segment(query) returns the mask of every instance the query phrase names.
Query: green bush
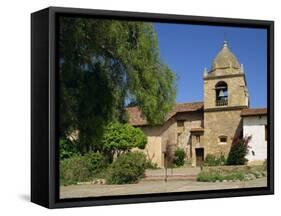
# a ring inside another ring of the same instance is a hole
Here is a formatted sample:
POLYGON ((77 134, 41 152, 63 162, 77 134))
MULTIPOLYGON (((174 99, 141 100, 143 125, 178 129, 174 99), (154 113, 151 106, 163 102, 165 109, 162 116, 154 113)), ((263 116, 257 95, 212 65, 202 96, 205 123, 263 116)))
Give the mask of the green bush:
POLYGON ((222 153, 218 159, 219 166, 220 165, 225 165, 226 163, 226 159, 224 155, 222 153))
POLYGON ((206 182, 211 182, 227 180, 241 180, 241 181, 245 179, 245 175, 246 173, 240 170, 235 171, 231 172, 224 172, 220 170, 206 170, 208 171, 203 171, 199 173, 197 177, 197 181, 206 182))
POLYGON ((133 127, 132 125, 128 124, 123 124, 116 122, 111 122, 111 123, 107 125, 104 135, 102 140, 103 150, 110 158, 112 160, 114 155, 118 156, 123 153, 127 152, 133 148, 135 148, 144 149, 147 143, 147 138, 145 134, 143 133, 141 129, 133 127))
POLYGON ((78 155, 60 161, 60 184, 63 185, 75 184, 78 182, 83 182, 92 180, 94 178, 100 177, 103 175, 108 164, 103 155, 99 153, 89 153, 84 156, 76 156, 78 155))
POLYGON ((73 157, 66 159, 60 161, 60 184, 63 185, 75 184, 78 182, 88 181, 91 177, 91 173, 89 169, 90 163, 89 165, 89 160, 84 156, 73 156, 73 157))
POLYGON ((88 168, 90 172, 92 177, 95 177, 101 174, 101 172, 105 172, 104 171, 108 166, 108 162, 104 156, 100 153, 90 152, 92 153, 89 153, 84 156, 88 162, 88 168))
POLYGON ((140 152, 130 152, 123 154, 119 157, 110 165, 106 179, 107 184, 126 184, 133 183, 137 182, 140 178, 144 176, 145 169, 146 169, 147 162, 145 154, 144 154, 140 152))
POLYGON ((158 164, 151 161, 152 160, 147 160, 146 167, 146 169, 159 169, 158 165, 156 165, 158 164))
POLYGON ((60 156, 60 160, 66 159, 76 155, 78 155, 80 154, 78 150, 77 144, 76 143, 69 140, 68 139, 60 138, 59 143, 60 156))
POLYGON ((251 136, 247 136, 242 139, 238 138, 237 138, 234 140, 229 153, 227 160, 227 165, 244 165, 248 161, 246 158, 247 153, 248 155, 249 148, 250 148, 248 144, 251 139, 251 136))
POLYGON ((184 160, 186 155, 184 150, 180 148, 176 149, 176 150, 174 154, 174 158, 173 163, 178 167, 183 166, 184 164, 184 160))
POLYGON ((158 165, 156 164, 158 163, 153 162, 153 157, 154 159, 155 154, 151 155, 153 156, 151 157, 148 150, 146 150, 146 155, 147 161, 146 168, 149 169, 159 169, 158 165))
POLYGON ((267 174, 264 170, 262 165, 257 165, 255 166, 231 166, 211 167, 206 167, 201 171, 197 177, 197 181, 208 182, 220 181, 227 180, 239 180, 244 181, 251 180, 254 178, 260 178, 267 175, 267 174))
POLYGON ((217 161, 215 155, 211 154, 207 154, 207 155, 204 161, 204 165, 209 166, 216 166, 217 165, 217 161))
POLYGON ((226 161, 226 160, 223 154, 222 154, 218 157, 214 156, 216 155, 211 154, 207 154, 207 155, 204 161, 204 165, 207 166, 218 166, 225 165, 226 161))

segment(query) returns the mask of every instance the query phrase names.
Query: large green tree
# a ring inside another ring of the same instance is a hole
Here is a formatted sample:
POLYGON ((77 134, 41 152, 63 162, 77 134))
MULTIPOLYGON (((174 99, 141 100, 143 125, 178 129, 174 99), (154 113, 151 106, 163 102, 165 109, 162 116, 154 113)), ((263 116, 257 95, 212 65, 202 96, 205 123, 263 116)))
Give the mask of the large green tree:
POLYGON ((150 124, 158 124, 162 123, 166 114, 171 108, 175 100, 176 89, 175 84, 175 75, 160 59, 157 36, 151 23, 127 21, 121 21, 100 19, 61 17, 59 23, 60 36, 59 40, 60 92, 60 132, 61 136, 68 136, 74 131, 79 131, 79 147, 81 152, 94 151, 101 149, 100 142, 103 133, 104 127, 109 121, 116 120, 120 122, 126 122, 126 115, 125 108, 127 104, 132 103, 138 105, 150 124))

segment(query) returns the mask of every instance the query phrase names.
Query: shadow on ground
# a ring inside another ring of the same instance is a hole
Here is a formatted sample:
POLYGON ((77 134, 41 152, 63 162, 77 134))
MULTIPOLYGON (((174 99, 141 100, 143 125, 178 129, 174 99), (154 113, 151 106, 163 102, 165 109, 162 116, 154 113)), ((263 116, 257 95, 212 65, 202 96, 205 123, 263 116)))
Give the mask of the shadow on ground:
POLYGON ((20 193, 19 198, 24 201, 30 202, 30 195, 28 194, 21 194, 20 193))

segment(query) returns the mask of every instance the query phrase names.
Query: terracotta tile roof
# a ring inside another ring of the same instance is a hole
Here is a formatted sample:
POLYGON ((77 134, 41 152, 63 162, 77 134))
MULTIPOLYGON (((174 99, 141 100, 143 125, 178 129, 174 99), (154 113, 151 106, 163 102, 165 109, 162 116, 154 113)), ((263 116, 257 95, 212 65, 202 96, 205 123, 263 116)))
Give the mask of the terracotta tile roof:
MULTIPOLYGON (((177 113, 184 112, 191 112, 203 110, 203 102, 195 102, 193 103, 184 103, 176 104, 173 108, 167 115, 166 117, 166 121, 168 120, 177 113)), ((148 124, 146 120, 144 115, 143 115, 138 107, 129 107, 125 110, 127 110, 129 117, 129 123, 133 125, 138 126, 146 125, 148 124)))
POLYGON ((243 109, 241 112, 241 116, 252 116, 263 115, 267 115, 267 108, 257 108, 253 109, 243 109))
POLYGON ((139 126, 143 125, 147 125, 147 121, 145 117, 141 112, 141 110, 137 107, 129 107, 126 109, 129 117, 128 123, 132 125, 139 126))

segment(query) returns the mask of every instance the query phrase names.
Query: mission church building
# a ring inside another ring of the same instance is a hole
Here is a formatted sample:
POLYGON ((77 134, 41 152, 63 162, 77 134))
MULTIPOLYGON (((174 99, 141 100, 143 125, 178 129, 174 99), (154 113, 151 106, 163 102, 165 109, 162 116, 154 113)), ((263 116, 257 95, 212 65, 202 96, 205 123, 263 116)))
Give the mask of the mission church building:
POLYGON ((162 125, 154 126, 150 126, 141 112, 138 107, 128 107, 127 111, 129 115, 129 123, 134 126, 141 128, 143 132, 147 135, 148 141, 145 151, 148 157, 160 167, 164 167, 165 157, 171 158, 177 148, 181 148, 185 150, 186 154, 186 159, 190 161, 193 166, 201 166, 207 154, 212 154, 218 156, 223 154, 226 158, 229 152, 234 138, 248 135, 252 135, 251 148, 248 156, 249 162, 256 161, 263 161, 267 155, 266 127, 267 123, 267 109, 249 109, 249 95, 244 71, 237 59, 230 50, 226 41, 225 41, 222 48, 213 61, 210 71, 204 70, 204 101, 200 102, 176 104, 173 108, 167 115, 165 121, 162 125))

